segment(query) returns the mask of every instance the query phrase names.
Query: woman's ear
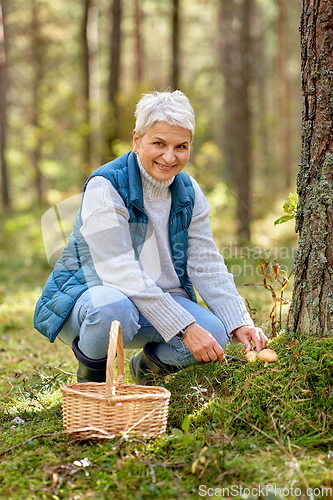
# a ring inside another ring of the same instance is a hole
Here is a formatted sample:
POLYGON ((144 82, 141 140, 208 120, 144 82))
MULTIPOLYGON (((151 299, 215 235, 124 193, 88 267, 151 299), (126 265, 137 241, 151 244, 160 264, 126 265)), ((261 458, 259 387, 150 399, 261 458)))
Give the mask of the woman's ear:
POLYGON ((133 138, 133 149, 134 153, 138 153, 139 147, 139 137, 135 129, 134 129, 132 134, 133 138))

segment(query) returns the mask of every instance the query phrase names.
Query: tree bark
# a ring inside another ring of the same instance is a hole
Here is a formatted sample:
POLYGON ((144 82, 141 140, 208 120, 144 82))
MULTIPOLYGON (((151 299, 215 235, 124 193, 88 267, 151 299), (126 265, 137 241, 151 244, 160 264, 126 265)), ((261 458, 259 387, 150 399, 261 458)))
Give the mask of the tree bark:
POLYGON ((225 102, 224 149, 226 169, 232 176, 237 195, 238 240, 242 242, 250 240, 251 205, 250 196, 251 166, 251 144, 250 140, 251 128, 251 119, 249 103, 249 88, 251 76, 252 58, 250 28, 250 19, 253 6, 253 0, 242 0, 241 2, 233 0, 222 0, 221 11, 222 57, 222 68, 225 84, 225 102))
POLYGON ((0 151, 1 173, 1 203, 4 211, 8 211, 10 208, 10 202, 8 180, 8 172, 6 160, 7 130, 8 125, 7 116, 7 69, 6 48, 7 44, 6 41, 5 22, 4 1, 0 0, 0 151))
POLYGON ((172 26, 172 70, 171 85, 173 90, 177 90, 179 87, 179 0, 173 0, 172 26))
POLYGON ((332 64, 333 42, 333 0, 303 0, 301 20, 301 41, 303 106, 302 129, 302 151, 300 168, 297 179, 297 188, 299 199, 296 221, 296 230, 299 234, 299 246, 294 265, 294 283, 293 298, 288 318, 288 329, 295 331, 299 330, 306 334, 333 335, 333 186, 333 77, 332 64))

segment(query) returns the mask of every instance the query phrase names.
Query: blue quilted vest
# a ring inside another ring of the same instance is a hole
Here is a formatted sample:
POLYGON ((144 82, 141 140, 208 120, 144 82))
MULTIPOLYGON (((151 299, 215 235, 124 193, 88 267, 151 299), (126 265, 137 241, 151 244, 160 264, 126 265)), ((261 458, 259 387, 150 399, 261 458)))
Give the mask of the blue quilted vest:
MULTIPOLYGON (((80 231, 82 224, 81 211, 82 205, 78 212, 72 233, 62 255, 55 266, 45 285, 42 295, 37 302, 34 317, 34 327, 53 343, 69 316, 73 307, 78 299, 88 288, 103 284, 95 270, 89 248, 80 231)), ((148 222, 148 217, 144 211, 142 184, 141 177, 135 154, 130 152, 104 165, 91 174, 84 187, 83 194, 90 179, 96 176, 102 176, 111 182, 122 198, 129 213, 129 223, 132 242, 136 258, 138 259, 146 238, 148 222)), ((171 191, 172 201, 169 222, 169 239, 174 266, 180 281, 182 285, 192 300, 196 301, 195 293, 187 273, 188 228, 191 222, 195 198, 194 188, 188 175, 183 171, 175 177, 170 187, 171 191)))

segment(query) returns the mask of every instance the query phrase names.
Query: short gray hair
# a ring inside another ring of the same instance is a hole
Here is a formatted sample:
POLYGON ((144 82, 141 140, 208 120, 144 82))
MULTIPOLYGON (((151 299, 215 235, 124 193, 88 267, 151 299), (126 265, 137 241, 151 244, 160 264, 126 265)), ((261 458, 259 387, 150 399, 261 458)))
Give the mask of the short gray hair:
POLYGON ((195 113, 187 97, 183 92, 177 90, 173 92, 167 91, 157 91, 150 93, 144 94, 142 98, 138 101, 136 108, 135 115, 136 120, 135 129, 139 137, 143 136, 151 126, 158 122, 166 122, 172 125, 179 126, 189 130, 191 134, 191 140, 193 140, 195 125, 195 113))

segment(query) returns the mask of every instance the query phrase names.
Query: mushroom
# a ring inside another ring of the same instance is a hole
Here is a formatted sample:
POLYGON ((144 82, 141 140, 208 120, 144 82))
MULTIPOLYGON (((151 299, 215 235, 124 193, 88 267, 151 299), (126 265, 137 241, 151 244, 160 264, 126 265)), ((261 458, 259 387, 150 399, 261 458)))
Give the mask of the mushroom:
POLYGON ((270 363, 278 360, 278 356, 275 351, 274 351, 271 349, 264 349, 257 354, 257 358, 260 360, 265 361, 265 367, 270 363))
POLYGON ((250 351, 246 353, 245 356, 246 359, 251 362, 252 361, 254 361, 257 357, 258 352, 257 354, 255 351, 250 351))

